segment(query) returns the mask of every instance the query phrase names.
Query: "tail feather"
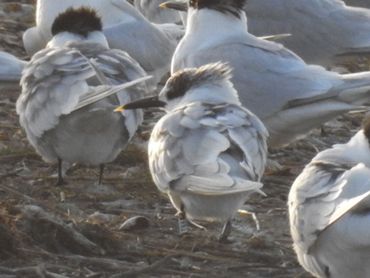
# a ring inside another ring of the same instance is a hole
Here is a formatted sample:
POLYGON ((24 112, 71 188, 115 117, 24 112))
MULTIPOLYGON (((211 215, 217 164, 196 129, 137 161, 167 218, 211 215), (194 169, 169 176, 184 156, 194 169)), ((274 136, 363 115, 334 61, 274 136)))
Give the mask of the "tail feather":
POLYGON ((344 102, 349 103, 355 105, 365 105, 370 103, 370 72, 365 72, 361 73, 357 73, 349 74, 342 75, 344 83, 332 89, 338 92, 338 99, 344 102))
POLYGON ((27 62, 23 61, 8 53, 0 51, 0 88, 19 88, 19 84, 23 69, 26 63, 27 62))
POLYGON ((361 73, 346 74, 341 76, 343 81, 338 85, 334 87, 326 93, 317 95, 312 97, 300 99, 296 99, 289 102, 284 107, 284 109, 289 109, 312 104, 320 102, 323 102, 332 100, 342 102, 350 105, 357 106, 365 105, 370 104, 370 72, 365 72, 361 73))

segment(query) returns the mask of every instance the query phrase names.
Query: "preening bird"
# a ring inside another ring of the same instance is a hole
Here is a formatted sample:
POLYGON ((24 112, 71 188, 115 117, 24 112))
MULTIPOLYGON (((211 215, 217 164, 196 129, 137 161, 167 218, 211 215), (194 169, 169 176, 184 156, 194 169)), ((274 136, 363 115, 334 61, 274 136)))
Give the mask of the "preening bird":
POLYGON ((260 120, 246 109, 241 106, 237 94, 231 82, 230 68, 224 64, 218 63, 203 66, 199 68, 190 68, 179 71, 172 75, 158 96, 141 100, 119 107, 117 111, 155 106, 163 106, 167 114, 161 118, 154 128, 150 137, 148 150, 150 170, 154 181, 160 191, 167 193, 180 218, 180 233, 187 229, 183 226, 185 219, 193 223, 198 220, 217 221, 226 223, 220 236, 220 240, 226 239, 231 229, 231 219, 236 212, 248 199, 251 193, 260 191, 262 185, 260 180, 264 171, 267 150, 266 141, 268 133, 260 120))
POLYGON ((125 0, 67 0, 63 1, 41 0, 37 0, 36 26, 28 30, 24 33, 23 40, 26 51, 30 55, 43 48, 52 37, 50 29, 53 21, 58 14, 65 11, 68 7, 74 7, 87 6, 93 8, 102 18, 103 31, 111 48, 120 49, 126 52, 141 65, 144 70, 150 75, 152 75, 155 83, 159 82, 169 71, 172 56, 178 42, 184 33, 183 27, 175 24, 152 24, 131 5, 125 0))
POLYGON ((145 72, 136 61, 123 51, 110 49, 103 33, 101 21, 94 10, 83 7, 78 9, 69 9, 57 17, 52 26, 53 37, 45 49, 36 53, 25 67, 21 81, 22 92, 17 102, 17 112, 20 118, 20 123, 26 132, 29 142, 47 162, 58 161, 58 185, 63 183, 61 172, 62 161, 73 163, 77 162, 89 165, 100 165, 99 184, 102 180, 104 164, 113 161, 134 135, 138 126, 142 121, 143 114, 141 110, 113 113, 113 107, 127 103, 146 94, 146 84, 123 90, 121 84, 145 76, 145 72), (119 93, 99 100, 100 96, 110 91, 110 88, 118 88, 119 93))
MULTIPOLYGON (((262 120, 270 133, 269 146, 274 147, 285 145, 307 134, 309 130, 345 112, 358 109, 370 99, 370 72, 342 75, 328 71, 320 66, 308 65, 295 54, 280 44, 260 39, 249 33, 246 26, 248 20, 243 10, 246 0, 215 0, 211 1, 203 0, 189 0, 188 23, 185 34, 178 46, 172 60, 172 72, 189 67, 197 67, 208 63, 220 61, 228 63, 233 69, 232 81, 239 95, 241 103, 262 120)), ((165 6, 179 8, 184 7, 180 1, 164 3, 165 6)))
POLYGON ((348 143, 335 145, 331 148, 320 153, 305 167, 303 171, 294 182, 289 195, 289 204, 290 227, 295 252, 301 265, 314 276, 327 278, 370 277, 370 219, 369 215, 370 207, 370 118, 367 118, 363 127, 348 143))

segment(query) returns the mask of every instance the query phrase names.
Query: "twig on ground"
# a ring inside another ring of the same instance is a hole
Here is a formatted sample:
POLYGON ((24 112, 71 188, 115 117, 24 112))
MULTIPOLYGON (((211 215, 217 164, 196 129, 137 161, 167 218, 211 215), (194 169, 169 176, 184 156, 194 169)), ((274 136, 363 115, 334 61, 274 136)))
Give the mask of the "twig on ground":
POLYGON ((154 270, 160 267, 167 262, 170 258, 174 257, 174 255, 168 255, 163 258, 148 266, 138 268, 134 269, 124 272, 111 276, 112 278, 135 277, 141 274, 143 274, 154 270))

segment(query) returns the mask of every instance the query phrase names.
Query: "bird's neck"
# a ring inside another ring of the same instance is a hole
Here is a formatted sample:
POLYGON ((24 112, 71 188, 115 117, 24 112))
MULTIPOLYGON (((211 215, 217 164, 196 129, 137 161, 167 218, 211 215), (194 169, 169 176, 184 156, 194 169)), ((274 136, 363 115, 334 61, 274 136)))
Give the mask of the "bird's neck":
POLYGON ((75 34, 68 32, 63 32, 56 35, 48 42, 47 46, 50 47, 64 47, 67 43, 76 42, 80 42, 95 43, 100 45, 108 49, 108 43, 103 33, 99 31, 93 31, 95 32, 90 32, 87 37, 83 37, 80 35, 75 34))
MULTIPOLYGON (((357 134, 350 139, 350 141, 345 144, 338 144, 333 146, 333 148, 326 150, 324 153, 326 152, 325 157, 330 159, 331 156, 337 161, 339 157, 343 161, 352 162, 356 164, 360 163, 364 163, 368 167, 370 167, 370 144, 368 140, 365 136, 363 131, 361 129, 357 134)), ((320 159, 320 157, 317 158, 320 159)))
POLYGON ((197 10, 190 8, 188 18, 188 27, 187 25, 185 36, 191 35, 194 36, 194 34, 203 35, 207 36, 199 39, 203 40, 206 38, 215 37, 213 38, 228 36, 233 36, 237 34, 243 33, 247 33, 247 22, 246 17, 244 12, 241 11, 240 18, 228 13, 224 13, 214 10, 210 9, 206 9, 197 10))

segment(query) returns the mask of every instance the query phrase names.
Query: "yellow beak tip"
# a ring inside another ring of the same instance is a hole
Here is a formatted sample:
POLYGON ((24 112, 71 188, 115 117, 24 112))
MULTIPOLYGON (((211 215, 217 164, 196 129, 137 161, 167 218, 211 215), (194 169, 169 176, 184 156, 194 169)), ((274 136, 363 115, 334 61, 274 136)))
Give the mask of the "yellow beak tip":
POLYGON ((163 9, 167 9, 167 4, 166 3, 162 3, 158 6, 163 9))
POLYGON ((114 112, 123 112, 125 109, 123 107, 119 107, 115 109, 114 108, 114 112))

